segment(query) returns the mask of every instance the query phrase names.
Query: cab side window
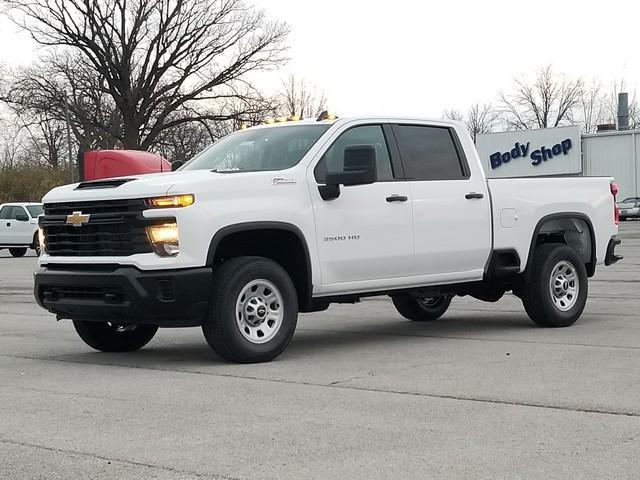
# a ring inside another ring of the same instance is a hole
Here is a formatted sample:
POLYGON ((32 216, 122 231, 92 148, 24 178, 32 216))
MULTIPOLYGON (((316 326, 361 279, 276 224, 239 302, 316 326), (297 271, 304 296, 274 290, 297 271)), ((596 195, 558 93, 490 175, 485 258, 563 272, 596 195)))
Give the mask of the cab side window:
POLYGON ((23 207, 18 206, 14 206, 9 218, 15 220, 19 216, 26 216, 28 217, 27 213, 24 209, 23 207))
POLYGON ((394 176, 393 170, 387 145, 381 125, 367 125, 352 128, 341 134, 338 138, 326 152, 316 167, 314 171, 315 178, 318 183, 325 183, 326 175, 329 172, 342 172, 344 169, 344 153, 346 148, 350 146, 363 145, 373 145, 376 150, 377 176, 379 181, 385 181, 392 180, 394 176))

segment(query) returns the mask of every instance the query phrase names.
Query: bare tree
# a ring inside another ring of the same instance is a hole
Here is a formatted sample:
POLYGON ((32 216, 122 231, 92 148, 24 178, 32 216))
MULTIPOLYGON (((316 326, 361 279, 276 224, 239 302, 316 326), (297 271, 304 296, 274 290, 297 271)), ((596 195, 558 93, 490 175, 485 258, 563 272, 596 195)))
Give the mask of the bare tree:
POLYGON ((499 114, 494 108, 492 104, 481 104, 477 102, 468 109, 466 115, 456 109, 445 110, 443 116, 448 119, 463 121, 475 144, 478 134, 491 132, 494 128, 499 118, 499 114))
POLYGON ((304 79, 299 78, 292 74, 283 83, 283 92, 279 95, 280 103, 278 114, 286 117, 295 116, 303 118, 317 117, 323 111, 327 109, 327 100, 323 92, 319 92, 317 88, 304 79))
POLYGON ((465 117, 463 113, 459 110, 453 109, 445 109, 442 114, 443 118, 452 120, 461 121, 465 121, 465 117))
POLYGON ((484 104, 476 103, 470 107, 467 116, 466 125, 475 144, 478 135, 493 131, 499 117, 499 113, 494 108, 492 104, 484 104))
POLYGON ((576 109, 577 110, 575 120, 582 124, 582 131, 585 133, 592 133, 596 131, 597 125, 609 120, 607 113, 606 103, 604 100, 602 88, 600 84, 594 80, 587 88, 585 85, 580 94, 580 99, 576 109))
POLYGON ((19 131, 15 129, 12 129, 10 125, 3 121, 0 125, 2 131, 0 135, 0 169, 11 168, 18 163, 21 154, 22 146, 22 142, 19 137, 19 131))
POLYGON ((25 163, 42 165, 57 169, 63 166, 66 161, 68 152, 68 147, 66 141, 64 124, 45 115, 41 115, 30 119, 29 123, 25 122, 23 118, 16 118, 21 124, 22 129, 25 134, 23 144, 29 156, 25 159, 25 163))
POLYGON ((162 132, 186 123, 238 119, 250 111, 228 111, 220 105, 255 105, 263 100, 247 77, 250 72, 273 68, 284 60, 284 42, 289 30, 285 24, 267 20, 264 13, 248 6, 240 0, 0 0, 12 10, 14 21, 30 32, 36 43, 70 53, 66 58, 59 55, 53 65, 45 60, 45 68, 59 70, 60 85, 48 85, 45 78, 38 79, 51 91, 61 88, 71 90, 86 90, 89 85, 93 96, 74 97, 70 103, 77 125, 93 126, 96 134, 107 136, 125 148, 149 149, 162 132), (83 107, 106 102, 105 108, 97 110, 83 107), (80 73, 68 68, 70 62, 82 65, 80 73))
POLYGON ((516 129, 545 128, 559 126, 573 123, 572 116, 573 110, 579 103, 583 85, 582 79, 569 79, 562 75, 555 73, 551 67, 547 66, 539 70, 533 84, 522 78, 515 79, 513 92, 509 93, 500 92, 499 96, 504 114, 504 118, 509 128, 516 129))

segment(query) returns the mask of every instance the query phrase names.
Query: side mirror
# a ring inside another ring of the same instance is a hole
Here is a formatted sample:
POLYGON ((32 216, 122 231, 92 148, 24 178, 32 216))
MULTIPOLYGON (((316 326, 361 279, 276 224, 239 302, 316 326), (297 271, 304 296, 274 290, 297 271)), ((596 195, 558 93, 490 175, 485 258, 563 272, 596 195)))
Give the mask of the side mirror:
POLYGON ((20 215, 16 215, 15 220, 18 221, 23 222, 27 222, 29 221, 29 217, 28 216, 23 214, 18 214, 20 215))
POLYGON ((181 160, 176 160, 171 163, 171 170, 172 172, 175 171, 183 165, 184 165, 185 162, 181 160))
POLYGON ((376 157, 376 150, 374 145, 357 145, 345 148, 344 157, 344 170, 341 172, 330 172, 326 174, 325 185, 319 186, 319 192, 323 200, 331 200, 340 196, 340 185, 349 186, 369 184, 376 182, 377 178, 376 157))

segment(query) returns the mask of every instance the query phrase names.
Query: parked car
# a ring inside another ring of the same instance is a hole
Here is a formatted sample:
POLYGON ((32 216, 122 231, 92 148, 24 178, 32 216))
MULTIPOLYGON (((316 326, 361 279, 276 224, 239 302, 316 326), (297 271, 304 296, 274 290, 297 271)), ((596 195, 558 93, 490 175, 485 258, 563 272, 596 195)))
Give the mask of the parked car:
POLYGON ((319 119, 258 126, 239 131, 220 140, 172 173, 101 180, 56 188, 44 196, 44 215, 40 219, 46 245, 35 275, 35 295, 40 305, 62 319, 72 319, 77 333, 88 346, 104 351, 133 351, 145 346, 160 327, 199 326, 212 349, 228 360, 247 363, 271 360, 283 352, 295 332, 298 312, 324 311, 331 303, 355 303, 366 296, 389 295, 399 314, 413 321, 433 321, 445 313, 455 295, 468 295, 494 303, 508 290, 520 298, 534 323, 546 327, 568 327, 580 317, 587 301, 588 281, 599 265, 609 265, 621 259, 615 254, 618 217, 615 199, 618 189, 611 177, 573 177, 486 179, 471 137, 461 122, 410 118, 366 117, 334 120, 323 116, 319 119))
POLYGON ((640 218, 640 197, 630 197, 626 198, 617 204, 619 209, 620 220, 624 221, 630 218, 640 218))
POLYGON ((8 248, 12 256, 17 257, 21 257, 25 255, 28 249, 34 249, 39 256, 40 252, 40 244, 38 236, 38 216, 43 213, 43 207, 41 203, 7 203, 0 205, 0 250, 8 248))

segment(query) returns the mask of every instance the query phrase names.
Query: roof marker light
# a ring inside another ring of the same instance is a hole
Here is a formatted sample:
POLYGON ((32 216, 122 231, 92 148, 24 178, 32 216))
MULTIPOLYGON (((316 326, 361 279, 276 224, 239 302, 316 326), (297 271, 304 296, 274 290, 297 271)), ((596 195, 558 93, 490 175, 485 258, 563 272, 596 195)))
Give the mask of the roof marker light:
POLYGON ((335 115, 330 113, 326 110, 325 110, 318 116, 317 121, 332 120, 336 120, 338 117, 335 115))

